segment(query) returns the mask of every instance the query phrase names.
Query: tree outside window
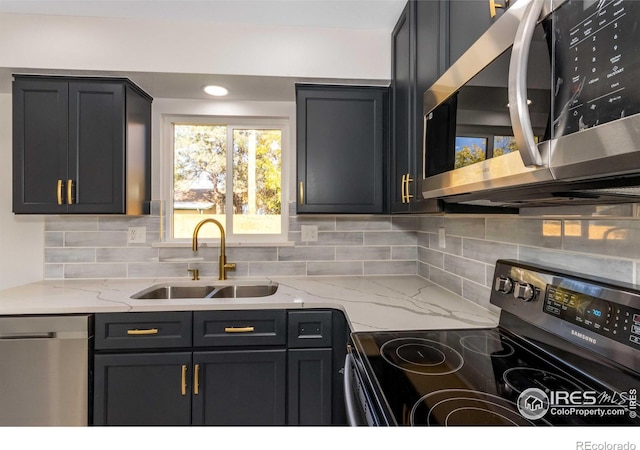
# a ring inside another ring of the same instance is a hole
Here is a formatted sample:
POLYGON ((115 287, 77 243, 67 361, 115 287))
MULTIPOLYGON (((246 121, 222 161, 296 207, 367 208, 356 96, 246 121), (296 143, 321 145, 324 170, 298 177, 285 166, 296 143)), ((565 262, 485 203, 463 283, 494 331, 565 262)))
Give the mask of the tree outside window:
MULTIPOLYGON (((282 184, 282 128, 249 127, 213 124, 175 124, 173 135, 174 157, 173 200, 173 238, 190 238, 195 226, 199 221, 210 217, 219 220, 223 225, 228 236, 239 235, 279 235, 281 230, 282 184)), ((218 227, 204 227, 201 232, 202 237, 219 237, 218 227)))

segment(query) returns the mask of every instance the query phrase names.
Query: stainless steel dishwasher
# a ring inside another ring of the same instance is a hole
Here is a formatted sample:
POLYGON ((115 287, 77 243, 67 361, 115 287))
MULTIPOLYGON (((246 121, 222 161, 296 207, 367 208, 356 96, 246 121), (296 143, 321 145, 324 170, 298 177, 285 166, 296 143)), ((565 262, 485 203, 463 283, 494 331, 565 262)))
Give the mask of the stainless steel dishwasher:
POLYGON ((89 327, 90 315, 74 315, 72 316, 34 316, 0 317, 0 426, 79 426, 88 424, 88 383, 89 327))

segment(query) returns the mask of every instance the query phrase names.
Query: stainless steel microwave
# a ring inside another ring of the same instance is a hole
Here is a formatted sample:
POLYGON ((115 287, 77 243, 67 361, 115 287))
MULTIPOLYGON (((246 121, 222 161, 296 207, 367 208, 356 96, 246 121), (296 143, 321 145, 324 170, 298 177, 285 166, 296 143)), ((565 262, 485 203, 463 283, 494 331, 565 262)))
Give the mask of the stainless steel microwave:
POLYGON ((517 0, 423 95, 423 110, 425 123, 422 192, 425 199, 438 199, 450 203, 511 207, 632 202, 640 201, 640 50, 640 2, 635 0, 517 0))

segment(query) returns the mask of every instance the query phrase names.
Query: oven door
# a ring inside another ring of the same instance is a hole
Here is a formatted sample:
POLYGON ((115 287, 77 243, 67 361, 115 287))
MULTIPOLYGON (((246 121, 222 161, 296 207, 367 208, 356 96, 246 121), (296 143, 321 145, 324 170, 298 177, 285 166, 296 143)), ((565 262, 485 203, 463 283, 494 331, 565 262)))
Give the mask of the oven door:
POLYGON ((345 358, 344 375, 344 393, 348 424, 351 426, 387 426, 389 424, 385 417, 375 406, 373 399, 373 395, 370 386, 366 383, 367 378, 356 357, 352 352, 352 347, 348 345, 348 351, 345 358))

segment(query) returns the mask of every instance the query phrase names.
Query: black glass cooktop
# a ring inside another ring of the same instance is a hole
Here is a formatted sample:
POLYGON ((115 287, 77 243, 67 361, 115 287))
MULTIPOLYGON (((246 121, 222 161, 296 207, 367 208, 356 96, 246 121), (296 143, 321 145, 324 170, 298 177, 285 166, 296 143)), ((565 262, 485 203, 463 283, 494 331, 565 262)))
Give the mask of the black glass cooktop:
POLYGON ((588 425, 640 424, 637 418, 624 407, 629 401, 614 396, 627 394, 608 390, 579 372, 537 352, 523 341, 500 328, 487 329, 384 332, 360 332, 351 334, 359 365, 367 374, 380 407, 390 424, 422 426, 527 425, 588 425), (595 414, 595 405, 609 411, 595 414))

